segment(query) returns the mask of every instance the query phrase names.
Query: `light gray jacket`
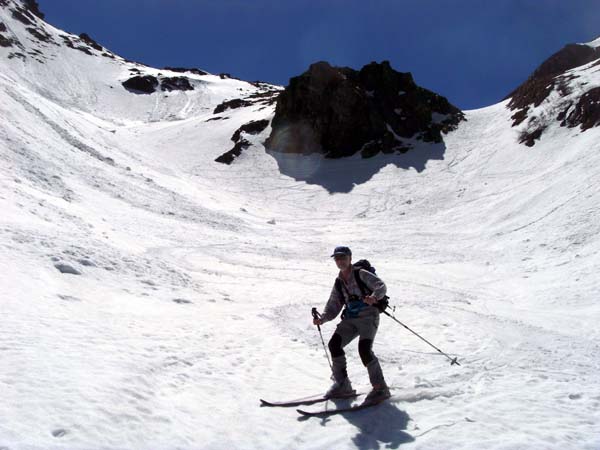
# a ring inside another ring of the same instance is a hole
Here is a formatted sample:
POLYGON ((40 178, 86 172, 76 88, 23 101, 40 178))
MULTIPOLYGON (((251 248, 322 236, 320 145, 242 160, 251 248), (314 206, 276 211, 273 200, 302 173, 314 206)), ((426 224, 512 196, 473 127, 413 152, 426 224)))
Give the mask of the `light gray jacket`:
MULTIPOLYGON (((340 273, 337 278, 342 282, 342 298, 340 298, 339 292, 334 283, 330 296, 328 300, 321 318, 322 323, 335 319, 345 305, 349 295, 355 295, 363 300, 363 295, 354 277, 354 274, 352 274, 348 283, 343 280, 340 273)), ((376 298, 380 301, 386 295, 387 289, 385 284, 379 277, 364 269, 360 269, 358 275, 376 298)))

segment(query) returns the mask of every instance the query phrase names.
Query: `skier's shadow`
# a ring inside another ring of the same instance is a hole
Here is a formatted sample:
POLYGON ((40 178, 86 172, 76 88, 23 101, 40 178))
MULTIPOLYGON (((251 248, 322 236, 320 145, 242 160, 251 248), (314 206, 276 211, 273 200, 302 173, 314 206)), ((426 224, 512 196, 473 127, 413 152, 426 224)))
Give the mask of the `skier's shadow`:
MULTIPOLYGON (((404 444, 415 441, 413 437, 405 431, 407 427, 410 417, 406 412, 399 409, 391 402, 387 401, 377 406, 360 411, 339 414, 356 427, 358 432, 352 439, 354 445, 362 450, 377 450, 381 448, 390 448, 395 449, 404 444)), ((322 426, 326 426, 333 417, 320 418, 322 426)), ((303 417, 298 420, 309 420, 309 417, 303 417)))

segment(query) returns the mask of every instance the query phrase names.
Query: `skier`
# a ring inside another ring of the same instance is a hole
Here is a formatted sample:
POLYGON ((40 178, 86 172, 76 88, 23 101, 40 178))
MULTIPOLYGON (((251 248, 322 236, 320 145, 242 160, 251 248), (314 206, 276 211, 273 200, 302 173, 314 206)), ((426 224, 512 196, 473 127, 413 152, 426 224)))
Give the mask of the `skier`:
POLYGON ((326 394, 327 397, 338 397, 353 394, 353 389, 347 374, 345 354, 343 348, 358 336, 359 340, 358 347, 360 357, 368 372, 373 389, 366 397, 365 403, 380 402, 390 397, 390 393, 385 381, 379 362, 372 350, 373 342, 378 329, 380 309, 376 306, 379 301, 384 300, 386 292, 386 286, 383 281, 374 274, 367 270, 354 267, 352 263, 352 253, 349 247, 341 246, 336 248, 331 256, 340 270, 335 282, 323 314, 318 318, 313 319, 313 325, 319 325, 335 319, 345 305, 342 318, 328 344, 332 358, 333 384, 326 394))

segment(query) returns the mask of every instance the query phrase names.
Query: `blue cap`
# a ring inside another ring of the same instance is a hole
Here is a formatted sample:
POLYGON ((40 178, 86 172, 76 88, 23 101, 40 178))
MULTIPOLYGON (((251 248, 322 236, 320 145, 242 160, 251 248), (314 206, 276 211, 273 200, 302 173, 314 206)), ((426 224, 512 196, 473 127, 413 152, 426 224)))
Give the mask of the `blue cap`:
POLYGON ((330 256, 333 257, 340 255, 352 256, 352 253, 349 247, 343 246, 339 246, 335 248, 333 254, 330 256))

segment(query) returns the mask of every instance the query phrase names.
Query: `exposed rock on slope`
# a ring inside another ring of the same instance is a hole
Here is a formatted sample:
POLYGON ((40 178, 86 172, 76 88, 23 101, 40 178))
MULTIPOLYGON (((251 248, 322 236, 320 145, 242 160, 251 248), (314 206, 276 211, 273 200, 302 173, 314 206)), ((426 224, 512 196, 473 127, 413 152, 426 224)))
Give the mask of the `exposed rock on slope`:
POLYGON ((260 133, 269 125, 269 120, 265 119, 262 120, 252 121, 245 124, 235 131, 231 139, 236 145, 230 150, 217 158, 215 161, 229 165, 246 149, 251 146, 251 143, 242 136, 247 135, 255 135, 260 133))
POLYGON ((366 157, 380 153, 404 152, 410 148, 410 140, 421 140, 427 142, 442 142, 442 132, 453 130, 464 117, 460 110, 452 105, 443 97, 416 85, 410 73, 401 73, 393 70, 388 62, 366 64, 359 72, 349 68, 333 67, 325 62, 315 63, 303 74, 290 80, 290 84, 278 97, 275 116, 272 123, 273 130, 266 143, 267 148, 274 151, 306 154, 320 152, 331 158, 349 156, 359 151, 366 157))
POLYGON ((204 71, 197 68, 193 68, 173 67, 164 67, 164 70, 167 70, 175 72, 184 73, 188 72, 191 73, 198 75, 208 75, 209 73, 204 71))
POLYGON ((79 36, 81 40, 85 42, 88 45, 96 50, 101 51, 105 49, 93 39, 86 33, 81 33, 79 36))
POLYGON ((0 0, 0 6, 10 13, 10 18, 23 27, 28 34, 26 38, 17 36, 6 24, 0 22, 0 47, 16 47, 22 50, 29 46, 28 52, 13 52, 8 55, 9 60, 17 57, 25 61, 29 56, 41 63, 46 63, 50 55, 46 50, 46 44, 57 46, 65 45, 70 48, 80 51, 91 56, 99 52, 106 57, 114 58, 115 56, 95 41, 86 33, 82 33, 79 37, 64 33, 58 35, 62 39, 56 39, 57 35, 53 36, 43 20, 44 16, 35 0, 22 0, 18 1, 0 0))
POLYGON ((126 89, 135 93, 142 93, 149 94, 153 93, 158 85, 158 81, 156 77, 148 75, 140 76, 142 75, 132 77, 122 83, 122 84, 126 89))
POLYGON ((563 126, 572 128, 580 126, 582 131, 600 124, 600 111, 596 104, 599 96, 597 87, 589 84, 584 80, 580 80, 582 73, 578 73, 574 69, 584 66, 600 58, 600 48, 585 44, 569 44, 549 58, 537 68, 529 78, 509 95, 510 101, 507 107, 516 112, 512 116, 514 126, 522 125, 519 141, 529 146, 533 146, 551 124, 557 121, 563 126))
POLYGON ((231 100, 225 101, 220 104, 214 109, 213 114, 218 114, 223 112, 229 109, 235 109, 243 107, 251 106, 252 104, 251 102, 246 100, 240 99, 233 99, 231 100))
POLYGON ((23 3, 28 10, 33 14, 41 19, 45 19, 45 15, 40 11, 39 6, 36 0, 23 0, 23 3))
POLYGON ((137 75, 123 82, 122 85, 128 90, 134 93, 150 94, 156 91, 159 85, 162 91, 170 91, 179 90, 184 91, 189 90, 193 90, 194 88, 190 83, 189 79, 185 77, 155 77, 151 75, 137 75))
POLYGON ((228 110, 248 107, 257 104, 264 105, 262 106, 272 105, 277 99, 280 93, 279 89, 264 83, 250 83, 261 90, 253 93, 242 99, 238 98, 225 101, 220 104, 214 109, 213 114, 219 114, 228 110))
POLYGON ((15 40, 9 37, 4 34, 2 34, 8 32, 6 25, 0 22, 0 46, 5 47, 12 47, 15 42, 15 40))

